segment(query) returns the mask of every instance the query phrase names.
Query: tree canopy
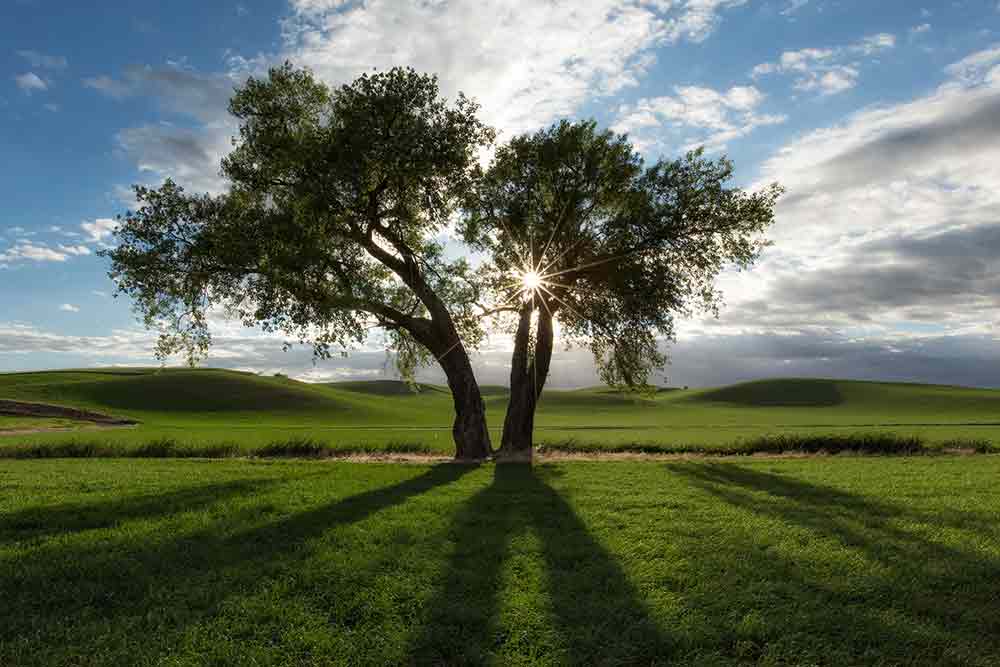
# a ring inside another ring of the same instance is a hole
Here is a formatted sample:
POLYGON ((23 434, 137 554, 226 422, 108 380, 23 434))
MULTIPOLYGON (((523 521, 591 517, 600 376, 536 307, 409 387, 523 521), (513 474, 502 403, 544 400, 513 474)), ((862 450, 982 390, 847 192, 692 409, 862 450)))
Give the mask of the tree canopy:
POLYGON ((763 233, 773 221, 773 207, 782 190, 774 184, 754 194, 728 185, 734 170, 729 159, 708 160, 700 150, 646 166, 625 135, 599 130, 595 122, 562 122, 536 133, 517 137, 499 148, 491 165, 467 196, 462 231, 467 242, 489 256, 487 283, 500 307, 517 311, 511 378, 512 391, 502 447, 530 448, 534 409, 548 373, 554 337, 553 319, 568 342, 585 345, 591 349, 602 379, 611 386, 633 390, 647 388, 650 374, 668 361, 660 343, 673 338, 675 318, 701 308, 715 312, 722 297, 714 282, 726 266, 750 267, 766 244, 763 233))
POLYGON ((480 285, 466 260, 448 261, 437 238, 469 195, 479 174, 478 154, 494 140, 494 132, 477 118, 478 105, 460 94, 452 104, 441 98, 436 78, 403 68, 364 75, 351 83, 332 90, 307 71, 287 65, 272 69, 266 78, 248 80, 232 97, 229 110, 240 121, 240 134, 221 168, 230 188, 222 195, 190 195, 169 180, 157 189, 136 187, 140 210, 126 214, 117 232, 118 246, 107 252, 119 290, 132 298, 148 326, 162 329, 158 351, 162 356, 183 350, 193 360, 205 354, 211 342, 207 319, 213 308, 224 308, 248 325, 283 332, 311 345, 320 357, 362 343, 373 326, 387 331, 402 372, 411 375, 416 364, 437 359, 446 373, 456 404, 454 433, 458 456, 480 458, 491 451, 482 401, 466 351, 481 340, 480 285))
POLYGON ((221 167, 229 187, 223 195, 189 194, 168 179, 160 188, 136 187, 139 210, 126 214, 117 231, 118 246, 107 252, 119 291, 131 297, 148 327, 160 328, 159 356, 185 352, 193 362, 210 347, 209 315, 219 308, 246 324, 280 332, 310 344, 320 358, 365 342, 372 328, 384 329, 402 374, 410 379, 419 364, 438 362, 448 378, 457 412, 453 430, 458 457, 481 458, 491 453, 484 406, 467 351, 482 342, 484 316, 515 312, 510 404, 504 431, 504 448, 530 446, 534 410, 547 377, 557 323, 567 341, 588 346, 606 384, 631 389, 646 388, 650 374, 667 361, 660 342, 674 337, 674 318, 698 308, 715 309, 721 299, 714 280, 726 266, 748 267, 758 258, 780 189, 776 184, 752 194, 728 185, 734 169, 728 159, 709 160, 699 151, 646 166, 626 136, 599 130, 594 122, 564 122, 501 145, 487 170, 478 161, 496 134, 477 118, 478 105, 460 94, 453 103, 441 98, 436 78, 402 68, 366 75, 332 90, 307 71, 286 64, 236 89, 229 106, 241 129, 221 167), (474 269, 466 259, 448 260, 439 235, 456 220, 463 239, 488 259, 474 269))

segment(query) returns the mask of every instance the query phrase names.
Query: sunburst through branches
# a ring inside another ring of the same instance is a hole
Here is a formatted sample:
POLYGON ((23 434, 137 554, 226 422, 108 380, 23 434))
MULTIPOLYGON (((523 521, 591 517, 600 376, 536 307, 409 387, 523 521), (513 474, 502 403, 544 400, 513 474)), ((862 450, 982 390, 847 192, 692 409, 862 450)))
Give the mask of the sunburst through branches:
MULTIPOLYGON (((596 291, 563 282, 559 278, 572 271, 584 269, 623 259, 637 252, 633 251, 622 255, 607 258, 559 270, 554 267, 565 253, 561 253, 550 261, 544 254, 534 265, 527 257, 520 261, 521 265, 509 271, 509 281, 504 283, 503 288, 512 292, 509 304, 520 298, 523 302, 533 301, 537 304, 546 305, 546 296, 570 308, 565 302, 553 293, 554 290, 565 292, 577 291, 591 293, 596 291)), ((546 244, 546 251, 550 245, 546 244)))
POLYGON ((543 286, 543 278, 539 275, 537 271, 531 270, 528 270, 519 272, 519 277, 521 284, 523 294, 529 297, 543 286))

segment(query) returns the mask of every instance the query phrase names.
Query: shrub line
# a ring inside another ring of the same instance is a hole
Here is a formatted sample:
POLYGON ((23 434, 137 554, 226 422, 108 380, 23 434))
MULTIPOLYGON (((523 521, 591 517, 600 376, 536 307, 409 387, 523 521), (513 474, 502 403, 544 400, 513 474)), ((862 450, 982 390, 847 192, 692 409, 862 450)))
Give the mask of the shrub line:
MULTIPOLYGON (((999 451, 988 440, 956 440, 930 445, 917 436, 905 436, 889 433, 826 435, 774 435, 739 441, 726 445, 669 445, 637 442, 625 445, 615 445, 571 439, 541 443, 536 450, 541 455, 609 456, 692 455, 711 457, 727 457, 757 455, 889 455, 898 456, 925 455, 960 452, 993 453, 999 451)), ((382 444, 335 447, 324 441, 311 438, 294 438, 272 442, 259 448, 247 449, 234 442, 199 445, 185 444, 171 438, 160 438, 132 447, 94 440, 74 440, 51 444, 26 444, 0 448, 0 459, 91 458, 194 458, 217 459, 239 458, 262 459, 336 459, 356 457, 432 457, 441 455, 424 443, 400 441, 382 444)))

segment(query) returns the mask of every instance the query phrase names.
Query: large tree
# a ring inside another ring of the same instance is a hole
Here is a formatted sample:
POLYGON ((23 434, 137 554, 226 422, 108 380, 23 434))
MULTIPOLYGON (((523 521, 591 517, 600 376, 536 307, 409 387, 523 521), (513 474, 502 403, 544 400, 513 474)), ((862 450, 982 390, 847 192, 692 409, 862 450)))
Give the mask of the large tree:
POLYGON ((333 90, 305 71, 286 64, 236 89, 229 108, 241 124, 234 150, 221 162, 228 192, 218 196, 188 194, 169 180, 158 189, 135 188, 141 207, 125 216, 117 232, 118 246, 107 253, 120 291, 131 296, 149 327, 161 327, 160 355, 184 351, 193 359, 205 354, 210 342, 208 319, 212 307, 224 308, 248 325, 281 332, 311 344, 318 355, 325 356, 363 342, 373 327, 385 329, 401 370, 409 376, 418 364, 437 360, 446 375, 456 410, 453 432, 458 458, 485 458, 491 451, 484 406, 466 349, 480 342, 479 285, 465 260, 448 261, 438 239, 479 174, 478 154, 495 136, 477 117, 477 105, 461 95, 451 104, 440 97, 436 78, 403 68, 367 75, 333 90))
POLYGON ((750 267, 766 243, 762 234, 773 221, 773 207, 782 189, 774 184, 754 194, 728 185, 734 168, 728 159, 707 160, 699 149, 672 161, 661 160, 647 167, 626 136, 599 130, 594 122, 562 122, 534 134, 519 136, 499 148, 484 178, 469 193, 462 230, 467 242, 488 254, 489 284, 499 311, 514 310, 511 391, 499 458, 530 459, 535 410, 548 376, 554 340, 554 320, 567 342, 586 345, 592 352, 603 381, 624 390, 647 390, 650 374, 667 362, 660 342, 674 338, 674 318, 700 308, 716 311, 721 296, 714 281, 726 266, 750 267))

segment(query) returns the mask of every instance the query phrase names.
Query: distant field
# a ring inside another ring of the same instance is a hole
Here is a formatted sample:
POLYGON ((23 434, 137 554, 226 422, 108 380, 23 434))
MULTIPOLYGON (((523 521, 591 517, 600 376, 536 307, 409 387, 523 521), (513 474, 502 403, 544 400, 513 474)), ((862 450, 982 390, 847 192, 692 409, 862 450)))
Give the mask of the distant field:
POLYGON ((479 467, 259 461, 0 461, 0 666, 69 665, 483 664, 870 665, 987 666, 1000 664, 1000 456, 911 458, 841 458, 724 462, 611 462, 479 467))
MULTIPOLYGON (((402 449, 450 453, 451 397, 445 389, 427 385, 416 395, 399 383, 390 381, 307 384, 288 379, 217 370, 98 369, 94 370, 0 374, 0 398, 49 403, 97 411, 140 421, 135 429, 0 436, 0 448, 80 441, 97 441, 127 448, 162 439, 198 447, 222 445, 250 449, 293 439, 309 439, 334 447, 360 449, 402 449)), ((1000 391, 937 386, 822 380, 787 379, 756 382, 712 389, 662 391, 651 397, 624 395, 605 389, 545 392, 538 415, 537 443, 571 449, 647 449, 669 451, 692 446, 714 447, 768 435, 806 435, 884 433, 917 436, 934 445, 958 440, 1000 442, 1000 391)), ((505 389, 485 386, 489 424, 498 437, 506 402, 505 389)), ((16 418, 0 418, 0 430, 17 428, 16 418)))

